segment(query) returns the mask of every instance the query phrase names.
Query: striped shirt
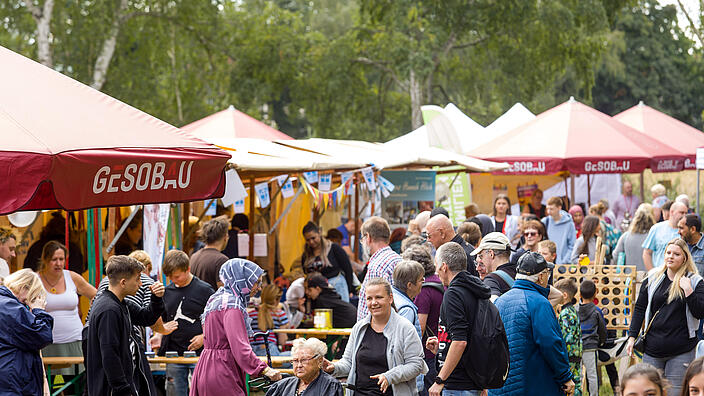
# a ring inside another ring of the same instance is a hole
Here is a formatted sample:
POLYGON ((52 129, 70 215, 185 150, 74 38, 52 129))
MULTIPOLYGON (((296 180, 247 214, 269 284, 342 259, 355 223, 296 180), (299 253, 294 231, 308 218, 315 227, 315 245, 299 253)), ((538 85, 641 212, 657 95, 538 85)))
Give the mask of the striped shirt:
MULTIPOLYGON (((142 284, 137 292, 134 296, 130 295, 125 296, 125 300, 129 301, 143 308, 148 308, 151 302, 151 291, 150 287, 155 281, 147 275, 141 272, 140 279, 142 284)), ((106 275, 101 281, 97 289, 96 297, 109 288, 109 280, 106 275)), ((144 342, 144 333, 145 329, 141 326, 133 325, 136 334, 139 342, 144 342)), ((92 307, 92 303, 86 318, 85 328, 89 325, 90 314, 92 307)))
MULTIPOLYGON (((271 312, 272 320, 273 318, 274 329, 277 329, 289 323, 288 317, 286 313, 283 309, 279 308, 271 312)), ((258 322, 258 310, 255 308, 249 308, 248 311, 249 316, 252 320, 251 325, 253 332, 261 331, 258 322)), ((255 340, 252 336, 249 339, 251 346, 263 345, 264 341, 262 337, 259 337, 255 340)), ((268 337, 269 343, 277 344, 277 336, 275 333, 271 332, 268 337)))
POLYGON ((365 281, 362 285, 360 290, 357 314, 357 319, 358 321, 366 317, 369 312, 366 303, 366 296, 365 292, 366 280, 374 278, 383 278, 393 285, 393 272, 395 267, 401 260, 401 256, 395 252, 388 246, 386 246, 373 254, 370 258, 367 267, 367 271, 365 281))

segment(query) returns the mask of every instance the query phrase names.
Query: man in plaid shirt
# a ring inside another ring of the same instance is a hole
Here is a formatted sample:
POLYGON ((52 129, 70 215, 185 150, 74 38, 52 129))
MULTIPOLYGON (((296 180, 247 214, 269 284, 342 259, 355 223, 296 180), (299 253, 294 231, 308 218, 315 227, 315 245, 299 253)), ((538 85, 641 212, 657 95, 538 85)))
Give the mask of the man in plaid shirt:
POLYGON ((401 260, 401 256, 394 252, 389 246, 389 240, 391 232, 387 221, 380 217, 373 216, 369 218, 363 223, 361 231, 362 236, 361 240, 363 249, 369 254, 370 258, 368 263, 366 276, 360 290, 358 307, 357 312, 357 320, 364 318, 369 313, 366 302, 366 294, 365 292, 366 280, 374 278, 385 278, 389 283, 393 284, 393 272, 395 267, 401 260))

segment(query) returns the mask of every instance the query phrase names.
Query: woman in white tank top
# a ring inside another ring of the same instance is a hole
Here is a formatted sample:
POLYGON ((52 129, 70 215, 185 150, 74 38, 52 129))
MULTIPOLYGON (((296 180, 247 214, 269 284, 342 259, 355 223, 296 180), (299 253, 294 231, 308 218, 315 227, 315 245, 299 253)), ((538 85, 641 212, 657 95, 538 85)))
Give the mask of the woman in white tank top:
MULTIPOLYGON (((53 343, 42 350, 43 356, 56 356, 60 357, 83 356, 81 346, 81 336, 83 324, 79 314, 79 294, 91 299, 96 295, 96 289, 77 273, 64 269, 67 257, 66 246, 56 241, 51 241, 44 245, 39 273, 43 285, 47 292, 47 302, 46 311, 54 318, 53 335, 53 343)), ((57 369, 56 374, 69 375, 75 374, 73 368, 57 369)))

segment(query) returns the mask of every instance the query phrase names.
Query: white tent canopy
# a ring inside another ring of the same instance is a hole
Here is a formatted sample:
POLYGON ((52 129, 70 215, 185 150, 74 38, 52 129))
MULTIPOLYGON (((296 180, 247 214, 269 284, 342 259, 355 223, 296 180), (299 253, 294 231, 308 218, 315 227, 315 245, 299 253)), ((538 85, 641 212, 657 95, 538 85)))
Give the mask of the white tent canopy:
POLYGON ((474 172, 489 172, 506 168, 509 164, 481 160, 434 147, 405 145, 393 145, 350 140, 339 140, 314 138, 302 140, 285 140, 275 141, 279 144, 333 157, 346 156, 357 159, 362 162, 372 163, 377 169, 420 166, 443 166, 460 165, 474 172))
POLYGON ((484 129, 484 132, 476 137, 462 147, 468 151, 463 151, 466 153, 488 142, 501 136, 519 126, 535 118, 536 116, 522 104, 518 102, 484 129))

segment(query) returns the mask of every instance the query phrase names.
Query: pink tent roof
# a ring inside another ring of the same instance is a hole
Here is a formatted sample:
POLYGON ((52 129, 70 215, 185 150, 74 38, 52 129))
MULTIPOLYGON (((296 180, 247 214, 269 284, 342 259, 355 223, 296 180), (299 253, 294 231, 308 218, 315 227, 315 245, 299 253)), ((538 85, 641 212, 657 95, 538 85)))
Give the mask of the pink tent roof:
POLYGON ((520 174, 551 174, 565 170, 575 174, 616 173, 630 173, 639 172, 648 167, 657 172, 682 170, 683 157, 679 151, 615 120, 609 116, 570 98, 570 100, 539 115, 533 120, 516 128, 502 136, 470 152, 469 155, 492 161, 504 161, 509 163, 512 167, 499 173, 520 174))
POLYGON ((192 201, 221 195, 224 191, 224 167, 230 156, 224 151, 181 132, 176 128, 158 119, 5 48, 0 47, 0 141, 0 214, 23 210, 63 208, 69 210, 141 203, 192 201))
POLYGON ((236 110, 233 106, 229 106, 228 108, 182 127, 181 129, 199 138, 210 141, 226 138, 257 138, 271 141, 279 139, 292 140, 293 138, 240 111, 236 110))
POLYGON ((656 139, 666 140, 669 145, 683 153, 686 157, 684 163, 684 169, 695 169, 696 148, 704 145, 704 133, 697 129, 666 114, 652 108, 640 102, 639 104, 616 115, 613 118, 643 133, 656 139))

